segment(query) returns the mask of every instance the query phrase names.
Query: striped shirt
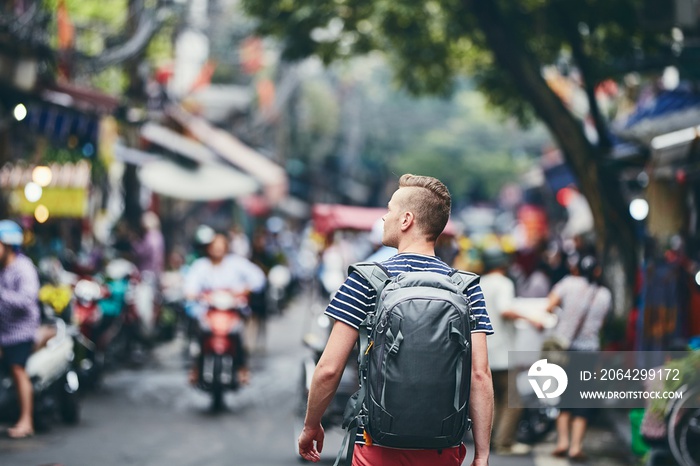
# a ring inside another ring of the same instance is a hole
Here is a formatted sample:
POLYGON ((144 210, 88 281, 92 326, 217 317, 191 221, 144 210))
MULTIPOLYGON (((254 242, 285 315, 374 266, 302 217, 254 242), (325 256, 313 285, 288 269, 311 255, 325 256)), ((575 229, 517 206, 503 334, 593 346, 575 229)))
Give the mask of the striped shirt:
POLYGON ((23 255, 17 255, 14 261, 5 268, 0 268, 0 346, 8 346, 26 342, 33 341, 40 322, 40 312, 38 302, 39 280, 36 269, 30 259, 23 255))
MULTIPOLYGON (((368 312, 373 312, 376 302, 377 294, 366 279, 356 272, 352 272, 334 296, 327 308, 325 314, 358 330, 368 312)), ((397 275, 403 272, 435 272, 448 275, 453 269, 437 257, 411 253, 401 253, 381 263, 393 275, 397 275)), ((493 334, 493 329, 486 308, 483 293, 478 281, 468 288, 466 294, 469 301, 472 314, 476 320, 476 326, 472 333, 480 333, 493 334)), ((363 432, 359 428, 355 443, 364 443, 363 432)))

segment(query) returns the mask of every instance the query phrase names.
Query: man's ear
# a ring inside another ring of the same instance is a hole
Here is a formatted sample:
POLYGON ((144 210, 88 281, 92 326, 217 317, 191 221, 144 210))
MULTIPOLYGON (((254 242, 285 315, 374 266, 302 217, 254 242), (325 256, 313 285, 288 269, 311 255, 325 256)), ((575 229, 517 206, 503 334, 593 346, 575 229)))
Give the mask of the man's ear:
POLYGON ((405 231, 414 223, 415 219, 414 215, 412 212, 408 211, 402 214, 401 219, 401 231, 405 231))

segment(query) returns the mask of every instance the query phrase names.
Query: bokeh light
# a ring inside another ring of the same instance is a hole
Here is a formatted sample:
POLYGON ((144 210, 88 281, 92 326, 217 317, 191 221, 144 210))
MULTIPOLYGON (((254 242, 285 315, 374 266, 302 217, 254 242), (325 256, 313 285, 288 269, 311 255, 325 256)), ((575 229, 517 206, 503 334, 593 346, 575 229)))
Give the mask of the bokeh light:
POLYGON ((647 201, 643 199, 634 199, 630 204, 629 210, 632 217, 636 220, 640 221, 644 220, 648 216, 649 210, 649 205, 647 201))
POLYGON ((46 166, 36 166, 32 172, 32 181, 41 187, 47 187, 51 183, 52 179, 52 172, 50 168, 46 166))
POLYGON ((13 115, 14 117, 17 121, 21 121, 25 119, 28 113, 26 108, 24 104, 19 104, 17 105, 16 105, 13 111, 13 115))
POLYGON ((31 203, 37 202, 42 197, 43 191, 42 187, 38 184, 34 182, 30 182, 25 185, 24 193, 27 200, 31 203))
POLYGON ((43 224, 44 223, 49 219, 49 211, 47 207, 43 205, 38 205, 35 210, 34 215, 36 221, 43 224))
POLYGON ((567 207, 571 202, 574 198, 576 194, 573 189, 566 187, 559 190, 556 195, 557 202, 562 206, 567 207))

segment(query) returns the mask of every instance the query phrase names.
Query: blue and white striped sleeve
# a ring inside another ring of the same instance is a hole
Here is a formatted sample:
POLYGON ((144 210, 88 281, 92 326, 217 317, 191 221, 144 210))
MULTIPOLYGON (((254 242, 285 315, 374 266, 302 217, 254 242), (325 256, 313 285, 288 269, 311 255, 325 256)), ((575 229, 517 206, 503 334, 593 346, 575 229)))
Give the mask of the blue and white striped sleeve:
POLYGON ((489 335, 493 334, 494 332, 491 322, 486 309, 486 304, 482 290, 478 280, 468 288, 466 293, 471 306, 471 311, 476 319, 476 326, 472 333, 485 333, 489 335))
POLYGON ((369 311, 372 311, 376 302, 376 292, 364 278, 358 272, 352 272, 335 295, 326 309, 325 314, 332 318, 344 322, 357 330, 369 311))

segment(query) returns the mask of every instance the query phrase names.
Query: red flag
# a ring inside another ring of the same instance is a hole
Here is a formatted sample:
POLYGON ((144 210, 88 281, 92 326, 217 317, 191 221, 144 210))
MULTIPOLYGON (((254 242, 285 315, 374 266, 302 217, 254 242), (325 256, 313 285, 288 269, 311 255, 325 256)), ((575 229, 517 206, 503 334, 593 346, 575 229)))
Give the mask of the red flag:
POLYGON ((58 45, 59 49, 70 49, 73 45, 75 34, 74 26, 71 20, 64 0, 59 0, 57 7, 57 27, 58 45))

